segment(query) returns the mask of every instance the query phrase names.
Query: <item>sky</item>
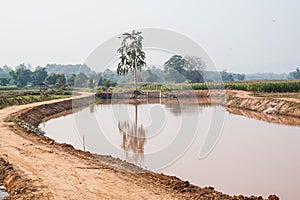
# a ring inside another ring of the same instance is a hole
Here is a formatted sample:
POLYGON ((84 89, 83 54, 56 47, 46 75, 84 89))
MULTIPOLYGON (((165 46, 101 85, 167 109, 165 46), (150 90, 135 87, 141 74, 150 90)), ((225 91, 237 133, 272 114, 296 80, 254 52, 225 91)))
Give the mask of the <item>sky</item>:
POLYGON ((0 0, 0 66, 7 65, 13 67, 21 63, 29 63, 33 66, 39 65, 43 66, 48 63, 71 64, 84 63, 87 57, 101 44, 116 35, 133 29, 146 28, 158 28, 171 30, 187 36, 201 46, 213 61, 219 70, 227 69, 232 72, 250 73, 255 72, 274 72, 278 73, 294 71, 296 67, 300 66, 300 1, 296 0, 156 0, 115 0, 105 1, 88 0, 82 1, 70 0, 53 0, 49 1, 31 0, 22 1, 12 0, 8 1, 0 0))

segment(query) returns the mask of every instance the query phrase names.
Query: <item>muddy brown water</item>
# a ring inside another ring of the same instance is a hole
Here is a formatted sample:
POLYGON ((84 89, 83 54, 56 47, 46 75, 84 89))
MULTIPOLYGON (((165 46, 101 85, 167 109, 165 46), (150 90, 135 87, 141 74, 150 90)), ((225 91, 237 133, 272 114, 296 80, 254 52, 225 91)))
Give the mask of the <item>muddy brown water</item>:
POLYGON ((155 102, 127 104, 123 103, 92 105, 73 114, 61 117, 43 123, 39 126, 45 131, 47 136, 54 139, 58 142, 72 144, 75 148, 88 150, 93 153, 108 155, 128 161, 144 168, 170 175, 174 175, 199 186, 213 186, 219 191, 233 195, 260 195, 267 198, 269 194, 275 194, 282 199, 298 199, 300 195, 298 188, 300 184, 300 127, 275 124, 256 120, 229 113, 224 107, 216 105, 191 103, 172 102, 155 102))

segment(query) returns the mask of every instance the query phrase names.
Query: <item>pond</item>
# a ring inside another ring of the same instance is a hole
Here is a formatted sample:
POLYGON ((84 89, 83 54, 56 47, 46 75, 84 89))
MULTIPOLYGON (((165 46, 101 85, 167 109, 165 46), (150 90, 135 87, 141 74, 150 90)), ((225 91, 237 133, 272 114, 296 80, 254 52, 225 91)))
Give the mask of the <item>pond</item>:
POLYGON ((199 186, 213 186, 219 191, 233 195, 260 195, 267 199, 269 194, 275 194, 282 199, 298 199, 300 192, 297 188, 300 184, 300 127, 275 124, 248 118, 227 112, 224 107, 212 104, 207 100, 202 99, 199 103, 183 103, 175 100, 165 101, 157 100, 141 103, 103 102, 98 105, 91 105, 72 114, 54 119, 41 124, 40 127, 45 131, 47 136, 54 139, 58 142, 72 144, 75 148, 82 149, 95 153, 112 156, 128 161, 144 168, 170 175, 174 175, 199 186))

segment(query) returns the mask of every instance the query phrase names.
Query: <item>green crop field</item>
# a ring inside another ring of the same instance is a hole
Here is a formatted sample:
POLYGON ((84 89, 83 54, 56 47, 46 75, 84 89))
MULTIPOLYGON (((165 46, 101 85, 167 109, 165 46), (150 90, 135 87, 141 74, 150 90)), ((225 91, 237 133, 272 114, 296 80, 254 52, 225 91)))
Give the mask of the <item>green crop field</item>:
POLYGON ((0 108, 1 108, 12 105, 19 105, 42 101, 55 99, 66 98, 71 96, 71 93, 69 92, 57 93, 49 93, 45 95, 39 95, 41 94, 37 91, 20 91, 8 92, 4 91, 6 92, 0 92, 0 108))
POLYGON ((17 90, 18 89, 17 86, 0 86, 0 91, 7 90, 17 90))
POLYGON ((240 90, 260 92, 299 92, 300 90, 300 80, 288 80, 284 81, 256 81, 226 82, 222 83, 218 82, 200 83, 188 84, 165 84, 167 85, 159 84, 145 84, 139 87, 140 90, 162 90, 160 91, 169 90, 187 90, 191 89, 196 90, 219 89, 227 89, 240 90))

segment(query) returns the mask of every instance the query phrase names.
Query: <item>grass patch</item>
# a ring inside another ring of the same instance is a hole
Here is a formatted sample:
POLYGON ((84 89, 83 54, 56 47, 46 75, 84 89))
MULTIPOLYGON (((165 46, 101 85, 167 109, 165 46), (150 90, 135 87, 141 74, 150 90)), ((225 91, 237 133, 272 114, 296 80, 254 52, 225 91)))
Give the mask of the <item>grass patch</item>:
POLYGON ((27 91, 21 92, 23 91, 17 91, 19 92, 9 93, 0 93, 0 108, 3 108, 7 106, 14 105, 20 105, 32 103, 37 102, 45 101, 54 99, 58 99, 71 97, 71 92, 67 92, 53 93, 55 92, 46 93, 45 95, 41 95, 39 92, 35 91, 29 92, 31 91, 27 91))
POLYGON ((17 86, 0 86, 0 91, 3 90, 17 90, 18 89, 17 86))

